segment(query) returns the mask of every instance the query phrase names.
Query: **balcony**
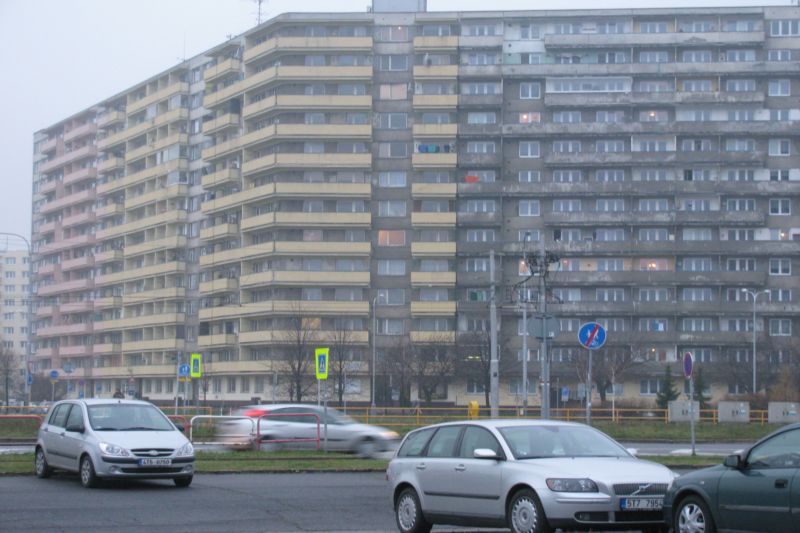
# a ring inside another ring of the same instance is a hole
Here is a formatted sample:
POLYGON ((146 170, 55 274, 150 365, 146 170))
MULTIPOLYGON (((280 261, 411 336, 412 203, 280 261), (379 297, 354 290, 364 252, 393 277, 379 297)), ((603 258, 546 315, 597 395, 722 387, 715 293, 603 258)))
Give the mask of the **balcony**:
POLYGON ((271 254, 274 252, 274 245, 270 243, 266 243, 255 246, 217 251, 200 257, 200 267, 220 266, 230 263, 238 263, 243 260, 271 254))
POLYGON ((414 37, 413 44, 415 49, 424 50, 432 50, 436 51, 445 50, 454 50, 458 48, 458 42, 459 36, 418 36, 414 37))
POLYGON ((69 185, 84 180, 97 178, 97 167, 88 166, 87 167, 65 174, 62 181, 64 185, 69 185))
POLYGON ((412 226, 429 227, 456 226, 456 213, 454 212, 435 213, 419 212, 412 212, 411 217, 412 226))
POLYGON ((107 251, 95 252, 94 256, 94 260, 96 265, 109 262, 117 261, 121 261, 123 258, 123 254, 122 250, 105 250, 107 251))
POLYGON ((300 313, 307 315, 322 316, 332 316, 353 315, 368 316, 370 304, 368 301, 345 302, 333 301, 316 301, 272 300, 268 301, 231 306, 223 306, 200 309, 199 314, 200 320, 212 320, 254 316, 279 315, 285 316, 300 313))
POLYGON ((201 240, 208 241, 212 241, 218 239, 228 239, 236 237, 239 235, 239 224, 224 223, 216 226, 201 229, 200 234, 201 240))
POLYGON ((458 105, 458 95, 454 94, 448 94, 444 95, 413 95, 413 107, 416 109, 450 109, 454 110, 458 105))
POLYGON ((239 183, 241 179, 241 173, 240 169, 234 168, 225 168, 206 175, 202 176, 202 186, 207 189, 228 184, 239 183))
POLYGON ((179 324, 183 324, 186 316, 182 313, 161 313, 163 314, 143 315, 134 317, 100 321, 94 322, 94 331, 99 332, 113 330, 150 327, 154 326, 179 324))
POLYGON ((63 183, 61 180, 53 179, 49 179, 48 181, 40 182, 38 193, 44 195, 56 191, 60 189, 63 193, 63 183))
POLYGON ((236 58, 227 58, 206 69, 203 74, 204 80, 206 82, 211 82, 217 79, 233 74, 237 74, 241 72, 241 61, 236 58))
POLYGON ((61 224, 62 228, 66 228, 86 224, 93 224, 96 219, 96 215, 94 211, 88 211, 84 212, 69 216, 64 217, 61 224))
POLYGON ((311 197, 347 198, 358 197, 369 198, 371 191, 371 184, 309 183, 272 183, 249 189, 210 200, 202 204, 203 213, 210 214, 242 205, 264 200, 274 196, 283 196, 303 198, 311 197))
POLYGON ((182 133, 176 133, 166 137, 133 149, 127 151, 125 155, 126 164, 168 147, 175 144, 188 144, 188 134, 182 133))
POLYGON ((763 31, 752 31, 748 32, 684 32, 648 33, 592 34, 546 34, 544 38, 545 48, 571 49, 602 48, 607 49, 621 46, 628 47, 661 47, 666 46, 671 48, 677 46, 683 47, 690 46, 704 47, 709 46, 728 46, 763 45, 765 35, 763 31))
POLYGON ((124 112, 115 110, 110 110, 98 116, 97 121, 97 125, 101 128, 105 128, 113 124, 125 122, 126 116, 124 112))
POLYGON ((304 285, 319 286, 354 286, 369 287, 370 281, 370 272, 297 271, 269 271, 241 276, 240 283, 243 288, 262 285, 281 285, 300 286, 304 285))
POLYGON ((53 242, 40 246, 39 251, 40 254, 48 254, 63 251, 71 248, 91 246, 95 243, 95 237, 91 233, 74 237, 68 238, 53 242))
POLYGON ((371 252, 371 243, 367 242, 322 242, 316 241, 312 242, 298 241, 280 241, 274 243, 274 250, 276 254, 297 255, 324 256, 368 256, 371 252))
POLYGON ((411 252, 413 257, 430 257, 451 256, 455 256, 456 252, 456 242, 413 242, 411 245, 411 252))
POLYGON ((188 163, 186 159, 175 159, 159 165, 155 165, 136 172, 130 173, 125 177, 106 183, 98 185, 97 190, 99 194, 107 194, 127 188, 161 175, 166 175, 174 171, 184 171, 188 170, 188 163))
MULTIPOLYGON (((233 347, 237 345, 237 335, 231 334, 214 334, 210 335, 198 335, 198 346, 203 348, 216 347, 233 347)), ((213 363, 215 372, 218 372, 217 363, 213 363)))
POLYGON ((81 203, 94 202, 96 198, 96 191, 93 187, 79 192, 64 196, 42 205, 39 212, 43 214, 51 213, 64 208, 65 207, 81 203))
POLYGON ((413 135, 416 140, 420 138, 444 138, 452 140, 456 137, 458 130, 458 125, 454 123, 452 124, 413 124, 413 135))
POLYGON ((41 173, 48 173, 63 165, 80 159, 91 158, 95 158, 97 155, 97 147, 93 144, 90 144, 63 154, 47 161, 41 164, 40 169, 41 173))
POLYGON ((303 212, 278 212, 242 219, 241 224, 242 231, 260 229, 264 226, 320 227, 371 226, 371 213, 342 213, 320 212, 307 213, 303 212))
POLYGON ((412 167, 421 169, 430 168, 455 167, 457 163, 457 153, 416 153, 412 154, 412 167))
POLYGON ((92 323, 80 323, 78 324, 61 325, 48 327, 40 327, 36 332, 36 336, 44 338, 49 337, 54 337, 72 335, 87 335, 92 333, 92 323))
POLYGON ((37 308, 35 314, 36 318, 41 318, 51 316, 59 309, 55 306, 51 305, 44 305, 37 308))
MULTIPOLYGON (((95 343, 92 347, 93 355, 111 355, 119 353, 121 347, 119 343, 95 343)), ((109 367, 102 367, 93 369, 94 373, 93 374, 95 377, 97 371, 104 370, 109 367)))
MULTIPOLYGON (((62 345, 59 349, 59 357, 84 357, 93 355, 93 351, 92 346, 80 344, 81 345, 66 346, 62 345)), ((73 371, 61 377, 68 379, 78 379, 91 376, 91 368, 74 368, 73 371)))
POLYGON ((266 156, 248 161, 244 163, 242 171, 245 176, 279 167, 294 168, 324 169, 329 168, 336 169, 353 168, 366 169, 371 168, 372 160, 372 155, 368 153, 347 154, 343 153, 281 153, 266 156))
POLYGON ((38 347, 35 353, 35 357, 40 358, 51 358, 58 357, 58 348, 50 347, 38 347))
POLYGON ((97 171, 100 173, 107 173, 115 170, 124 168, 125 162, 123 157, 109 157, 109 158, 99 161, 97 167, 97 171))
POLYGON ((369 109, 372 105, 372 97, 368 95, 278 95, 266 98, 262 100, 245 106, 242 111, 244 117, 248 119, 273 110, 300 110, 329 109, 333 110, 358 109, 369 109))
MULTIPOLYGON (((122 344, 122 352, 125 353, 151 351, 169 351, 184 350, 185 347, 183 339, 167 338, 169 339, 163 339, 136 341, 124 341, 122 344)), ((155 367, 157 368, 162 366, 169 369, 168 375, 175 375, 175 365, 153 365, 142 367, 132 367, 135 375, 141 375, 145 373, 147 369, 155 367), (139 371, 136 369, 142 369, 139 371)))
POLYGON ((73 128, 70 130, 65 132, 63 137, 65 142, 68 142, 81 137, 90 135, 93 136, 96 134, 97 128, 97 123, 90 122, 73 128))
POLYGON ((131 101, 130 98, 127 105, 127 113, 130 115, 144 109, 150 105, 169 98, 177 94, 184 93, 188 93, 189 89, 189 84, 185 82, 176 82, 159 90, 155 91, 140 99, 131 101))
POLYGON ((412 197, 417 198, 455 198, 457 193, 457 183, 412 183, 412 197))
POLYGON ((173 250, 177 248, 185 248, 187 245, 187 237, 179 234, 159 239, 147 240, 139 244, 126 246, 124 250, 124 257, 127 258, 153 252, 167 250, 173 250))
POLYGON ((108 239, 122 236, 156 226, 182 223, 186 221, 187 217, 187 212, 182 210, 173 210, 157 215, 143 217, 142 219, 122 224, 101 230, 98 230, 96 234, 97 239, 108 239))
POLYGON ((93 305, 93 301, 88 300, 86 301, 80 301, 64 303, 60 305, 59 309, 62 314, 69 313, 83 313, 92 311, 94 307, 93 305))
POLYGON ((411 271, 411 283, 413 287, 442 286, 455 286, 456 280, 456 272, 425 272, 411 271))
POLYGON ((240 128, 240 115, 231 113, 227 113, 214 119, 205 121, 202 130, 204 135, 211 135, 230 128, 240 128))
POLYGON ((151 203, 187 196, 189 188, 187 184, 176 184, 158 189, 135 197, 127 195, 124 202, 125 209, 135 209, 151 203))
POLYGON ((97 276, 95 279, 97 285, 106 285, 120 283, 133 280, 139 280, 156 276, 164 276, 172 274, 184 274, 186 270, 186 263, 179 261, 171 261, 155 265, 149 265, 141 267, 132 267, 128 270, 97 276))
POLYGON ((459 65, 440 65, 422 66, 418 65, 413 67, 413 75, 415 79, 436 79, 457 78, 459 74, 459 65))
MULTIPOLYGON (((292 52, 333 51, 339 52, 348 51, 355 51, 372 52, 373 41, 371 37, 275 37, 257 45, 246 49, 243 56, 245 64, 278 51, 283 53, 292 52)), ((320 67, 307 67, 311 69, 320 67)))
POLYGON ((239 282, 238 278, 220 278, 222 279, 217 279, 200 283, 200 291, 203 295, 222 292, 234 292, 239 290, 239 282))
POLYGON ((46 222, 39 225, 38 232, 41 235, 54 232, 55 231, 61 231, 62 227, 60 222, 53 220, 55 221, 46 222))
POLYGON ((410 331, 410 339, 412 343, 455 344, 455 331, 410 331))
MULTIPOLYGON (((61 268, 62 272, 65 272, 78 269, 83 269, 90 268, 94 267, 94 256, 90 255, 85 255, 85 256, 73 259, 68 260, 64 260, 61 264, 61 268)), ((62 311, 64 310, 62 305, 62 311)))
POLYGON ((410 305, 411 316, 433 316, 456 315, 456 301, 412 301, 410 305))

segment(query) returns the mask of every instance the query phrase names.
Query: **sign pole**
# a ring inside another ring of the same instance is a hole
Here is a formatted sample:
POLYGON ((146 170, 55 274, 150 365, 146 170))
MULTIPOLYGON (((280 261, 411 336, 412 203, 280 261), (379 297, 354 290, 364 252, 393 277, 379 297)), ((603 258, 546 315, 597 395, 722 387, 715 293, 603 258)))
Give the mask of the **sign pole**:
POLYGON ((327 407, 328 385, 327 381, 328 377, 328 368, 329 348, 316 348, 315 353, 315 368, 318 387, 318 395, 317 400, 319 406, 320 389, 322 381, 325 381, 325 396, 323 402, 324 442, 323 451, 327 452, 328 448, 327 425, 328 425, 327 412, 327 407))
POLYGON ((323 451, 326 452, 328 451, 328 419, 327 415, 328 395, 328 383, 325 379, 325 393, 323 401, 324 431, 324 442, 323 451))
POLYGON ((684 353, 683 360, 684 377, 689 380, 689 397, 690 403, 689 408, 691 441, 692 457, 696 455, 695 427, 694 404, 694 391, 693 368, 693 354, 688 351, 684 353))
POLYGON ((593 352, 590 348, 588 351, 588 369, 586 389, 586 421, 587 425, 591 425, 592 403, 592 374, 593 356, 593 352))

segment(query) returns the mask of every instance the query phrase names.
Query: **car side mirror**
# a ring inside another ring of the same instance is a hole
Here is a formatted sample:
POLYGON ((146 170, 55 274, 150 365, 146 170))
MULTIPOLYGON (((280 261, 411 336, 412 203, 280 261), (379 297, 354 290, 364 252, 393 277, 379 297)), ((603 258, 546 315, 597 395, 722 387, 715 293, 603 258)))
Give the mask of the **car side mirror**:
POLYGON ((626 448, 626 451, 631 455, 635 457, 639 456, 638 455, 638 449, 634 448, 626 448))
POLYGON ((174 425, 179 432, 184 433, 185 431, 185 426, 182 424, 178 423, 174 423, 174 425))
POLYGON ((726 456, 723 463, 725 466, 730 468, 741 469, 743 465, 742 459, 740 455, 736 454, 726 456))
POLYGON ((86 428, 82 425, 77 424, 73 425, 69 425, 64 429, 69 432, 84 433, 85 429, 86 428))
POLYGON ((500 460, 501 456, 497 454, 494 450, 482 448, 476 448, 473 453, 474 458, 481 459, 485 459, 500 460))

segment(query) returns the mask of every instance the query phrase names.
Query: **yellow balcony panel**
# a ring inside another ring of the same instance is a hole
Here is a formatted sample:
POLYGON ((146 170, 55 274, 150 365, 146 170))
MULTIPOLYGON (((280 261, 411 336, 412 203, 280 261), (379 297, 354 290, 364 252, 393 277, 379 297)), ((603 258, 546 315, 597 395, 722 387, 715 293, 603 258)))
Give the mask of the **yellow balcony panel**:
POLYGON ((456 253, 456 242, 413 242, 411 248, 412 256, 454 256, 456 253))
POLYGON ((122 130, 110 134, 104 137, 97 140, 97 146, 99 150, 107 150, 111 147, 120 144, 124 143, 129 136, 128 130, 122 130))
POLYGON ((327 271, 323 272, 301 271, 269 271, 241 276, 240 280, 242 287, 270 284, 275 285, 310 285, 319 286, 324 285, 347 286, 357 286, 368 287, 370 282, 370 272, 333 272, 327 271))
POLYGON ((185 272, 185 262, 172 261, 157 265, 147 266, 110 274, 101 275, 96 278, 98 284, 109 284, 118 283, 155 276, 185 272))
POLYGON ((273 343, 277 332, 266 330, 268 331, 257 331, 239 332, 239 343, 243 345, 246 344, 256 344, 273 343))
POLYGON ((114 110, 109 110, 98 117, 97 121, 98 127, 103 128, 107 127, 113 124, 124 122, 126 118, 125 112, 114 110))
POLYGON ((417 212, 412 212, 411 217, 412 226, 455 226, 456 222, 456 213, 454 212, 437 213, 417 212))
POLYGON ((445 95, 413 95, 413 107, 423 109, 444 109, 451 108, 454 110, 458 104, 458 95, 452 94, 445 95))
POLYGON ((55 313, 57 307, 50 305, 42 305, 36 309, 35 315, 38 317, 42 317, 51 316, 55 313))
POLYGON ((430 168, 455 167, 457 163, 457 153, 414 153, 412 156, 412 165, 416 168, 430 168))
MULTIPOLYGON (((120 157, 111 157, 98 162, 98 172, 103 173, 112 171, 118 169, 124 168, 125 163, 124 158, 120 157)), ((98 190, 101 190, 102 184, 98 186, 98 190)))
POLYGON ((211 214, 229 209, 233 207, 237 207, 245 203, 258 201, 274 195, 275 188, 275 184, 267 184, 257 187, 251 188, 235 193, 224 196, 220 196, 202 203, 201 208, 204 213, 211 214))
POLYGON ((368 95, 276 95, 245 106, 242 111, 245 118, 250 118, 275 109, 288 110, 330 109, 334 110, 351 109, 367 109, 372 107, 372 97, 368 95))
POLYGON ((187 108, 177 108, 155 116, 152 120, 154 128, 164 125, 179 121, 184 121, 188 120, 189 112, 187 108))
POLYGON ((282 241, 275 243, 275 252, 279 254, 302 255, 323 256, 321 255, 350 256, 368 256, 371 252, 371 243, 367 242, 315 242, 293 241, 282 241))
POLYGON ((124 208, 123 204, 112 204, 96 208, 95 214, 97 218, 102 218, 112 216, 118 216, 124 214, 124 208))
POLYGON ((123 254, 122 250, 106 250, 108 251, 95 252, 94 256, 96 265, 109 262, 116 261, 121 261, 123 258, 123 254))
POLYGON ((215 159, 226 157, 241 150, 242 146, 242 137, 236 137, 207 148, 202 151, 202 158, 206 161, 211 161, 215 159))
MULTIPOLYGON (((132 367, 122 366, 107 366, 103 367, 96 367, 92 369, 92 378, 99 378, 116 377, 128 379, 130 377, 129 370, 132 367)), ((112 352, 99 352, 102 354, 110 353, 119 354, 121 351, 121 344, 105 344, 101 345, 95 345, 94 350, 94 354, 98 354, 97 347, 102 346, 104 350, 108 346, 112 346, 116 349, 112 352)))
POLYGON ((216 252, 204 255, 200 257, 200 263, 201 267, 218 266, 230 263, 236 263, 244 260, 274 253, 274 247, 272 243, 265 243, 257 245, 216 252))
MULTIPOLYGON (((294 333, 287 331, 280 331, 267 330, 263 331, 251 331, 239 333, 239 345, 277 344, 285 344, 293 337, 294 333)), ((311 332, 313 342, 323 345, 327 343, 333 343, 339 333, 335 331, 323 331, 311 332)), ((356 344, 367 344, 369 341, 369 333, 366 331, 353 331, 348 334, 347 341, 356 344)), ((218 370, 217 363, 214 363, 214 371, 218 370)), ((257 362, 263 365, 265 362, 257 362)))
POLYGON ((455 344, 455 332, 451 331, 410 331, 410 339, 412 343, 430 343, 439 344, 443 343, 450 344, 455 344))
POLYGON ((160 325, 183 324, 186 316, 182 313, 161 313, 163 314, 145 315, 134 317, 94 322, 94 331, 104 331, 154 326, 160 325))
POLYGON ((239 235, 239 228, 238 224, 224 223, 212 227, 204 228, 200 231, 200 236, 201 240, 209 241, 224 238, 231 238, 239 235))
POLYGON ((126 258, 147 253, 158 251, 185 247, 187 244, 187 237, 180 235, 174 235, 166 238, 151 240, 135 245, 129 245, 125 247, 124 254, 126 258))
POLYGON ((106 194, 118 191, 133 186, 161 175, 165 175, 175 171, 184 171, 188 170, 188 161, 185 159, 176 159, 171 161, 143 169, 137 172, 131 173, 124 177, 110 182, 98 185, 97 190, 99 194, 106 194))
POLYGON ((141 158, 149 154, 154 153, 175 144, 188 144, 188 134, 182 133, 177 133, 147 144, 138 148, 133 149, 126 152, 125 157, 126 162, 130 162, 141 158))
POLYGON ((72 227, 83 224, 94 223, 96 219, 96 214, 92 211, 85 211, 69 216, 65 216, 62 221, 61 225, 63 228, 72 227))
POLYGON ((206 91, 203 98, 203 107, 209 109, 222 104, 234 97, 240 94, 244 91, 244 87, 241 81, 239 81, 228 86, 217 90, 214 92, 208 92, 208 88, 206 91))
POLYGON ((458 124, 413 124, 413 134, 415 138, 419 137, 430 138, 446 138, 454 140, 457 134, 458 124))
POLYGON ((246 218, 241 221, 241 227, 242 231, 245 231, 253 229, 257 229, 264 226, 270 226, 275 225, 276 213, 272 212, 246 218))
MULTIPOLYGON (((132 375, 138 377, 161 377, 166 376, 174 378, 175 374, 175 365, 138 365, 125 368, 130 369, 130 373, 124 374, 128 376, 132 375)), ((129 349, 128 347, 136 344, 144 344, 142 343, 134 343, 128 342, 123 345, 123 352, 142 351, 146 351, 144 350, 129 349)), ((155 348, 155 350, 173 350, 177 348, 155 348)), ((152 343, 156 343, 156 341, 146 341, 152 343)), ((184 341, 179 341, 182 346, 184 341)), ((146 349, 147 352, 152 350, 146 349)))
POLYGON ((188 195, 188 185, 182 184, 176 184, 134 197, 127 196, 125 199, 125 209, 134 209, 154 202, 161 201, 188 195))
POLYGON ((277 183, 275 186, 275 194, 281 196, 289 196, 308 197, 312 196, 344 198, 360 197, 367 198, 371 197, 371 185, 368 183, 277 183))
POLYGON ((265 314, 271 312, 272 307, 270 302, 260 302, 256 304, 250 304, 236 305, 201 308, 198 313, 200 320, 205 320, 226 319, 265 314))
POLYGON ((239 139, 241 147, 246 148, 253 146, 259 143, 267 142, 277 139, 325 139, 336 138, 359 139, 371 139, 372 126, 368 124, 364 125, 334 124, 275 124, 246 134, 239 139))
POLYGON ((93 303, 95 309, 104 309, 121 306, 123 300, 121 296, 111 296, 109 297, 99 297, 94 299, 93 303))
POLYGON ((137 123, 129 123, 127 127, 122 130, 109 135, 98 141, 98 148, 105 150, 111 147, 143 134, 151 129, 155 127, 154 119, 149 119, 147 120, 143 120, 137 123))
POLYGON ((272 370, 273 368, 272 363, 267 361, 254 361, 241 360, 237 361, 212 362, 214 374, 228 374, 251 373, 264 373, 272 370))
MULTIPOLYGON (((237 336, 232 334, 216 334, 212 335, 202 335, 198 336, 198 346, 207 348, 210 347, 226 347, 224 346, 232 347, 237 344, 237 336)), ((213 363, 215 372, 218 372, 217 365, 219 363, 213 363)))
POLYGON ((415 272, 411 271, 411 282, 412 286, 455 286, 456 280, 456 272, 415 272))
POLYGON ((370 303, 367 301, 295 301, 279 300, 281 301, 273 301, 273 309, 276 314, 291 315, 299 312, 309 316, 330 315, 360 315, 365 316, 369 314, 370 303))
POLYGON ((136 303, 148 300, 167 300, 180 299, 185 297, 186 288, 180 287, 164 287, 166 288, 153 289, 134 293, 133 297, 128 299, 128 302, 123 299, 123 303, 131 303, 130 300, 135 297, 134 303, 136 303))
MULTIPOLYGON (((121 347, 119 343, 95 343, 92 348, 93 348, 93 355, 108 355, 115 354, 119 353, 121 347)), ((97 376, 96 372, 99 370, 105 370, 111 367, 102 367, 98 368, 93 368, 93 376, 97 376)))
MULTIPOLYGON (((171 351, 184 349, 184 339, 166 338, 164 339, 138 341, 124 341, 122 344, 122 353, 149 351, 171 351)), ((174 365, 163 365, 171 369, 171 374, 174 375, 175 371, 174 365)), ((145 367, 151 368, 157 365, 145 367)), ((133 375, 137 375, 136 370, 133 375)), ((135 369, 138 367, 132 367, 135 369)))
POLYGON ((451 36, 418 36, 413 39, 414 49, 425 50, 435 50, 454 49, 458 48, 458 36, 453 35, 451 36))
POLYGON ((186 221, 187 217, 187 212, 182 210, 168 211, 159 215, 144 217, 139 220, 100 230, 96 234, 97 239, 104 239, 122 236, 126 234, 143 230, 152 227, 168 224, 182 223, 186 221))
POLYGON ((50 358, 58 356, 58 348, 48 347, 38 347, 35 352, 35 356, 39 358, 50 358))
POLYGON ((410 307, 411 315, 430 316, 456 315, 456 301, 430 301, 412 301, 410 307))
POLYGON ((241 178, 241 173, 240 169, 232 168, 226 168, 211 173, 202 177, 202 185, 206 189, 231 183, 239 182, 241 178))
POLYGON ((132 101, 128 101, 126 110, 129 115, 139 111, 154 103, 164 100, 174 95, 182 93, 188 93, 189 89, 189 84, 186 82, 177 82, 154 92, 140 99, 132 101))
POLYGON ((413 67, 413 74, 414 78, 428 78, 432 79, 451 78, 456 78, 458 75, 458 65, 440 65, 422 66, 418 65, 413 67))
POLYGON ((203 72, 204 81, 209 82, 227 75, 241 72, 241 61, 236 58, 227 58, 208 68, 203 72))
POLYGON ((268 170, 277 167, 302 168, 311 168, 315 169, 334 168, 338 169, 347 168, 356 168, 367 169, 371 167, 372 157, 370 153, 358 153, 354 154, 346 153, 283 153, 273 154, 246 162, 243 166, 243 175, 250 175, 264 170, 268 170))
POLYGON ((457 193, 457 184, 453 183, 444 183, 440 184, 430 183, 414 183, 412 186, 412 196, 416 198, 421 197, 451 198, 455 198, 457 193))
POLYGON ((313 226, 317 227, 322 226, 371 226, 371 213, 315 213, 293 212, 282 212, 276 214, 275 221, 276 225, 301 226, 313 226))
POLYGON ((200 283, 200 293, 207 294, 218 292, 228 292, 237 291, 239 287, 239 279, 223 278, 221 279, 217 279, 200 283))
MULTIPOLYGON (((95 263, 93 255, 85 255, 74 259, 66 260, 62 261, 61 266, 61 271, 66 272, 72 270, 89 268, 93 267, 95 263)), ((62 312, 69 312, 64 309, 62 304, 62 312)))
POLYGON ((204 135, 209 135, 230 128, 238 128, 240 125, 240 115, 231 113, 227 113, 214 119, 205 121, 202 130, 204 135))
POLYGON ((275 37, 245 50, 243 57, 246 63, 278 51, 282 52, 323 51, 329 50, 342 51, 372 51, 372 37, 275 37))

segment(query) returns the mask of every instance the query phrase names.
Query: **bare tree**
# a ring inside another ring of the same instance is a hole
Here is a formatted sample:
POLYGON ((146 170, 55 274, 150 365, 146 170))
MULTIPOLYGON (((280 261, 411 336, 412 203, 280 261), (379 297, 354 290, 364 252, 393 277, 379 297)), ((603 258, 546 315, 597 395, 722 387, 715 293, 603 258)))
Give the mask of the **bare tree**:
POLYGON ((454 347, 449 337, 444 336, 432 338, 429 342, 414 344, 412 348, 413 371, 418 387, 418 394, 422 396, 426 405, 430 405, 436 392, 441 386, 446 386, 453 376, 455 367, 454 347))
POLYGON ((330 334, 328 339, 330 350, 329 371, 332 375, 335 381, 335 392, 340 405, 343 403, 344 395, 346 391, 346 376, 351 354, 355 345, 355 337, 354 333, 347 323, 343 320, 338 319, 334 321, 334 327, 330 334))
MULTIPOLYGON (((627 345, 608 345, 599 350, 595 350, 592 356, 592 380, 600 396, 601 403, 605 403, 607 396, 607 389, 615 384, 619 383, 637 367, 645 364, 647 360, 637 343, 632 343, 627 345)), ((585 382, 588 375, 588 350, 582 350, 578 357, 573 358, 573 362, 579 382, 585 382)))
POLYGON ((12 350, 3 347, 0 351, 0 375, 4 388, 4 405, 8 406, 11 393, 17 388, 18 367, 17 356, 12 350))
POLYGON ((413 358, 412 349, 406 337, 398 337, 395 343, 385 351, 385 357, 381 360, 380 364, 383 374, 387 376, 392 382, 392 387, 399 389, 399 404, 402 406, 407 406, 411 404, 410 395, 411 384, 414 376, 413 365, 413 358))
POLYGON ((307 317, 299 306, 295 306, 286 321, 286 326, 282 333, 282 342, 285 346, 286 365, 289 371, 289 381, 288 388, 289 396, 292 401, 301 402, 304 396, 313 386, 313 381, 310 377, 310 373, 314 368, 313 364, 314 360, 313 351, 317 343, 319 328, 319 319, 307 317))
MULTIPOLYGON (((466 381, 477 383, 484 393, 485 406, 489 407, 490 403, 491 383, 490 367, 491 361, 491 335, 489 331, 472 331, 460 333, 457 338, 455 359, 456 365, 455 374, 466 381)), ((500 375, 502 376, 511 371, 513 364, 513 359, 508 357, 501 357, 500 354, 507 354, 508 337, 498 334, 498 354, 500 366, 500 375)))

